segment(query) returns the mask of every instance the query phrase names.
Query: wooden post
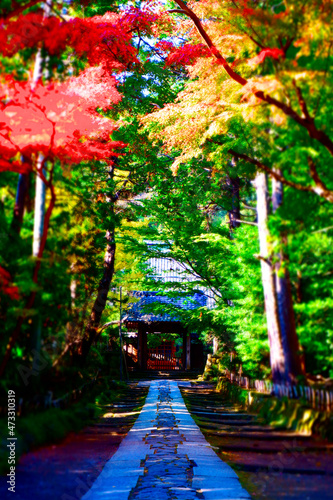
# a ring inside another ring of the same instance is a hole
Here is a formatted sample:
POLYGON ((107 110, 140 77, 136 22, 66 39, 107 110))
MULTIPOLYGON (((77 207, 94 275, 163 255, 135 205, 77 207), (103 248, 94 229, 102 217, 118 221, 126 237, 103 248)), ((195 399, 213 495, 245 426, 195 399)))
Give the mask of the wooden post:
POLYGON ((191 335, 189 331, 186 336, 186 370, 190 370, 191 368, 191 335))
POLYGON ((147 333, 144 329, 142 332, 142 370, 147 370, 147 359, 148 355, 147 340, 147 333))
POLYGON ((137 350, 138 368, 141 369, 142 369, 142 328, 140 324, 138 327, 138 335, 137 339, 138 339, 137 346, 137 350))
POLYGON ((184 371, 187 367, 186 366, 186 359, 187 343, 186 344, 187 331, 183 332, 183 344, 182 361, 182 368, 184 371))
POLYGON ((123 350, 122 331, 122 288, 120 285, 119 293, 120 291, 119 302, 119 335, 120 355, 120 361, 119 359, 120 365, 120 379, 122 382, 123 378, 123 350))

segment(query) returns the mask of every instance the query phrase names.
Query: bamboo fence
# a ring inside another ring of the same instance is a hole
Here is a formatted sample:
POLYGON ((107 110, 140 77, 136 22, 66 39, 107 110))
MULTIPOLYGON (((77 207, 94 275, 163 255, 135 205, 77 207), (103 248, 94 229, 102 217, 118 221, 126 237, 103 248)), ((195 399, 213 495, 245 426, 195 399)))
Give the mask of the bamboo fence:
POLYGON ((276 384, 270 381, 264 380, 254 380, 226 370, 226 375, 230 382, 239 386, 250 390, 252 389, 260 393, 272 395, 279 397, 285 397, 289 399, 297 399, 305 401, 315 409, 322 411, 333 412, 333 391, 323 389, 319 389, 305 385, 282 384, 276 384))

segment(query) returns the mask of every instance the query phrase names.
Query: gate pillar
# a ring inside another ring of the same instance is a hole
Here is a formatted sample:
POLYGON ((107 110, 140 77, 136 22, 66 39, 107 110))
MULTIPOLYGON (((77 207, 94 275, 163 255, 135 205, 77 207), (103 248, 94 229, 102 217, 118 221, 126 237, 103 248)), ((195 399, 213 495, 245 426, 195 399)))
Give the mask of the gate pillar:
POLYGON ((147 334, 144 326, 139 325, 138 330, 138 365, 139 369, 144 370, 148 369, 147 368, 147 334))
POLYGON ((191 368, 191 336, 190 332, 188 332, 186 338, 186 370, 190 370, 191 368))
POLYGON ((188 370, 190 370, 191 366, 191 336, 190 332, 184 332, 183 335, 183 348, 182 359, 183 369, 188 370))

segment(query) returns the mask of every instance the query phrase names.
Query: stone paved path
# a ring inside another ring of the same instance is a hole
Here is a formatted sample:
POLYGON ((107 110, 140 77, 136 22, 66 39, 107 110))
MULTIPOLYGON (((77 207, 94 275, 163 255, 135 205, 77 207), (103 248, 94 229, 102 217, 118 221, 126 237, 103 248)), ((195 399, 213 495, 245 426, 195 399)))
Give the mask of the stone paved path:
POLYGON ((92 487, 81 500, 192 500, 196 499, 217 500, 229 499, 233 500, 250 499, 249 494, 242 488, 234 471, 217 456, 202 434, 187 410, 175 380, 156 380, 151 382, 146 402, 135 424, 116 452, 106 465, 92 487))

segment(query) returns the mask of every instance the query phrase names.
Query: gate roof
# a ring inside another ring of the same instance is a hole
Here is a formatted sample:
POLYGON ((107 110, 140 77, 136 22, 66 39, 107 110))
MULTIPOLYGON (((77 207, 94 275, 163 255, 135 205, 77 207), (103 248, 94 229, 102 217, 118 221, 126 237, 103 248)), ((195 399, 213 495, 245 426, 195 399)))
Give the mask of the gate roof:
POLYGON ((178 322, 182 320, 177 314, 177 309, 181 315, 182 310, 183 311, 196 309, 207 305, 207 296, 201 291, 197 291, 191 294, 175 297, 171 297, 155 291, 134 291, 132 293, 133 297, 138 298, 138 302, 133 303, 127 312, 126 318, 126 322, 178 322), (151 312, 152 306, 156 307, 157 311, 151 312), (165 309, 169 312, 159 311, 162 309, 165 309))

